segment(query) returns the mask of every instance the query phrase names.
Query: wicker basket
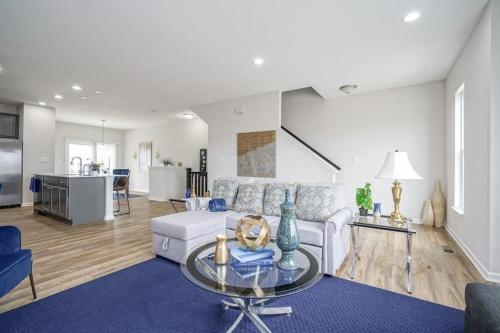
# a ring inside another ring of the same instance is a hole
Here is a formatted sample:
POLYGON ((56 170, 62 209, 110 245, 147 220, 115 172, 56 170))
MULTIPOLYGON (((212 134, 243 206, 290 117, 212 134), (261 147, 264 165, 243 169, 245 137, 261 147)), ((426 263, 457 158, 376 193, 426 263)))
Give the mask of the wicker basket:
POLYGON ((444 226, 444 221, 446 206, 443 194, 442 194, 440 181, 437 181, 435 187, 431 202, 434 215, 434 226, 438 228, 440 228, 444 226))
POLYGON ((434 222, 434 216, 431 200, 426 200, 424 204, 424 206, 422 216, 422 222, 424 225, 433 226, 434 222))

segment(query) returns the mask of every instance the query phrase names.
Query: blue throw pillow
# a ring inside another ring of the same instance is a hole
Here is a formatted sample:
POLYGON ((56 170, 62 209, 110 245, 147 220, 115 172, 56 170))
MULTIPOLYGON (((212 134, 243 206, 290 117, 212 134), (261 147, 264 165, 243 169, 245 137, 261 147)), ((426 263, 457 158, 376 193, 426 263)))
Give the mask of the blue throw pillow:
POLYGON ((227 211, 227 209, 225 199, 221 198, 217 198, 215 199, 211 199, 209 202, 209 210, 212 212, 220 212, 227 211))

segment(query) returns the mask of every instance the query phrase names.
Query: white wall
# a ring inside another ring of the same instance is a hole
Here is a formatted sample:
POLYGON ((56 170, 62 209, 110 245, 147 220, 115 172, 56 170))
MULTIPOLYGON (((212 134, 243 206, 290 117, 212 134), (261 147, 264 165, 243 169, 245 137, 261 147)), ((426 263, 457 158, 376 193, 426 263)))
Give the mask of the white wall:
MULTIPOLYGON (((190 120, 175 118, 153 127, 149 127, 126 131, 124 138, 124 166, 131 169, 131 174, 130 185, 132 190, 139 191, 148 192, 149 188, 149 174, 139 174, 139 158, 133 159, 134 153, 139 154, 139 143, 144 142, 152 142, 153 156, 153 165, 161 165, 161 159, 167 158, 183 161, 183 166, 192 167, 194 172, 199 169, 199 150, 207 147, 207 124, 202 120, 198 118, 190 120), (157 152, 159 152, 160 158, 156 158, 157 152)), ((210 156, 210 150, 207 155, 210 156)))
POLYGON ((19 108, 22 112, 23 136, 23 205, 28 205, 33 203, 32 194, 29 190, 30 179, 33 173, 37 173, 54 172, 54 159, 55 151, 54 147, 55 129, 55 110, 52 108, 23 104, 19 108))
POLYGON ((216 177, 237 176, 237 133, 277 130, 276 151, 276 178, 283 181, 327 182, 332 180, 333 171, 317 160, 309 151, 305 150, 286 134, 280 130, 281 93, 277 92, 272 92, 219 102, 192 109, 208 123, 208 160, 209 188, 216 177), (239 115, 234 113, 235 108, 243 109, 243 114, 239 115))
POLYGON ((278 91, 264 94, 225 101, 198 107, 193 109, 208 125, 208 150, 207 169, 209 177, 209 184, 212 184, 213 179, 220 177, 237 176, 237 133, 261 131, 276 130, 279 123, 279 107, 280 99, 278 91), (242 108, 244 113, 241 116, 234 113, 234 108, 242 108))
MULTIPOLYGON (((65 173, 65 162, 67 159, 66 144, 67 140, 78 140, 84 142, 94 143, 102 141, 102 128, 100 127, 91 126, 62 122, 56 122, 55 137, 55 173, 65 173)), ((117 144, 117 154, 116 167, 123 167, 123 153, 124 131, 120 130, 105 128, 105 133, 104 137, 105 143, 112 143, 117 144)))
POLYGON ((0 103, 0 113, 5 113, 18 114, 17 107, 14 105, 4 104, 0 103))
POLYGON ((387 152, 397 149, 408 152, 412 163, 424 180, 420 181, 403 181, 403 189, 401 211, 409 217, 420 218, 424 200, 430 199, 436 180, 445 181, 445 141, 444 83, 440 81, 431 83, 364 94, 354 95, 331 99, 323 99, 311 89, 302 89, 284 93, 282 99, 282 124, 342 168, 336 179, 345 184, 348 204, 355 208, 354 196, 356 187, 362 186, 366 182, 372 182, 375 202, 382 202, 382 213, 390 213, 393 208, 391 189, 391 181, 374 179, 383 164, 387 152))
POLYGON ((490 2, 450 72, 446 81, 447 117, 447 172, 449 181, 448 188, 450 195, 448 199, 448 221, 447 228, 485 278, 494 281, 500 282, 500 243, 500 229, 499 194, 500 140, 499 93, 499 62, 500 32, 498 24, 500 13, 499 0, 490 2), (465 86, 465 110, 464 136, 465 144, 465 191, 464 214, 462 215, 453 210, 454 176, 454 97, 456 90, 463 82, 465 86))
MULTIPOLYGON (((490 257, 490 271, 495 272, 500 272, 500 238, 500 147, 500 0, 491 1, 491 7, 492 29, 491 27, 492 52, 491 61, 492 59, 491 104, 491 144, 490 151, 492 159, 490 169, 492 172, 490 198, 491 203, 490 208, 491 211, 490 254, 497 254, 490 257)), ((500 281, 500 275, 496 278, 500 281)))

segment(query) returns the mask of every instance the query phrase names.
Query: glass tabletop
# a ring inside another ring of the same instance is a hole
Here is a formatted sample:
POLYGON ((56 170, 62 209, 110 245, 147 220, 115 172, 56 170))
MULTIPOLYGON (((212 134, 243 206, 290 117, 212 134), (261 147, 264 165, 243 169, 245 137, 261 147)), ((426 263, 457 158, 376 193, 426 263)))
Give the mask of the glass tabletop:
MULTIPOLYGON (((230 258, 229 263, 222 265, 215 264, 214 256, 216 241, 197 247, 181 261, 181 269, 184 275, 193 283, 200 287, 209 291, 231 297, 246 298, 271 298, 289 295, 306 289, 312 286, 320 280, 323 274, 318 260, 314 254, 301 246, 295 252, 295 261, 299 266, 298 270, 290 271, 279 268, 276 264, 245 267, 239 267, 232 264, 230 258)), ((281 252, 272 239, 267 246, 275 251, 274 261, 280 260, 281 252)), ((235 239, 228 239, 227 244, 228 248, 240 247, 240 243, 235 239)))
POLYGON ((388 230, 400 232, 411 233, 417 233, 413 227, 412 220, 410 219, 406 219, 402 222, 392 222, 388 217, 382 217, 376 218, 373 216, 360 216, 359 214, 355 214, 347 224, 353 226, 367 227, 371 228, 388 230))

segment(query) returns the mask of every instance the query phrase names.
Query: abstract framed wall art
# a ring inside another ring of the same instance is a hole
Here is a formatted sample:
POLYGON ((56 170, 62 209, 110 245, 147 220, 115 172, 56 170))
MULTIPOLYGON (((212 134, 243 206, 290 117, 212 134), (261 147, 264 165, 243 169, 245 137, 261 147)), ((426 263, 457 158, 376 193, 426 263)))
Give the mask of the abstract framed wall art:
POLYGON ((237 175, 245 177, 255 177, 276 178, 276 131, 262 131, 260 132, 238 133, 237 136, 237 175))

